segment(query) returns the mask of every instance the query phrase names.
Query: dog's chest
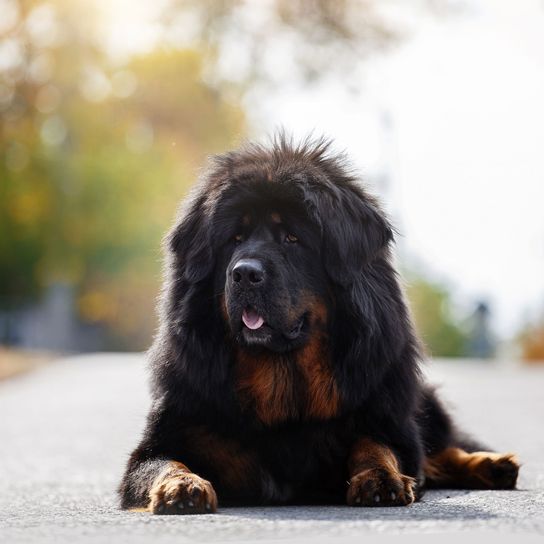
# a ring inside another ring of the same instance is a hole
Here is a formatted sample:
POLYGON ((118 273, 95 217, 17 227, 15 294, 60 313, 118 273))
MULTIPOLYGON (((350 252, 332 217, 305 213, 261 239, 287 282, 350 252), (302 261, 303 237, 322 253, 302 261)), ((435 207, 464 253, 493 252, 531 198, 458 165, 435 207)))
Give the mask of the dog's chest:
POLYGON ((304 420, 328 420, 338 415, 340 402, 336 381, 331 371, 326 351, 318 341, 310 343, 296 354, 288 356, 268 355, 254 356, 240 353, 236 364, 236 387, 239 400, 243 410, 252 410, 258 419, 268 425, 289 421, 304 420))

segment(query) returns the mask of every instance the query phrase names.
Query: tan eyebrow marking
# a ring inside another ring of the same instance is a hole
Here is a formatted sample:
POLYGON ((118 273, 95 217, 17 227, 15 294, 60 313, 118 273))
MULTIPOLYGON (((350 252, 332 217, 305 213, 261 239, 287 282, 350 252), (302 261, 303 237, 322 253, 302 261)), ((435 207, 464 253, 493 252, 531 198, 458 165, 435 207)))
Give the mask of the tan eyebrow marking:
POLYGON ((244 226, 248 226, 250 223, 250 218, 249 214, 245 214, 242 219, 242 223, 244 226))
POLYGON ((282 222, 280 214, 276 212, 272 212, 274 213, 271 213, 271 219, 273 223, 279 224, 282 222))

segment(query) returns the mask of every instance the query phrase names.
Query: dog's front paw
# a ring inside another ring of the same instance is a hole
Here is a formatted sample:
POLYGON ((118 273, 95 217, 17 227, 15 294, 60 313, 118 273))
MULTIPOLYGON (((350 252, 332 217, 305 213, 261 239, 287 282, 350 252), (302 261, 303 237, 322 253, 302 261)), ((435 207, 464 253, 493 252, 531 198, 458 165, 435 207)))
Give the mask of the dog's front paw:
POLYGON ((415 480, 413 478, 381 468, 365 470, 357 474, 350 479, 347 495, 347 504, 351 506, 404 506, 413 503, 415 499, 415 480))
POLYGON ((180 514, 199 514, 212 513, 217 510, 217 496, 210 482, 193 473, 177 469, 170 469, 155 479, 150 494, 149 510, 153 513, 165 515, 180 514))

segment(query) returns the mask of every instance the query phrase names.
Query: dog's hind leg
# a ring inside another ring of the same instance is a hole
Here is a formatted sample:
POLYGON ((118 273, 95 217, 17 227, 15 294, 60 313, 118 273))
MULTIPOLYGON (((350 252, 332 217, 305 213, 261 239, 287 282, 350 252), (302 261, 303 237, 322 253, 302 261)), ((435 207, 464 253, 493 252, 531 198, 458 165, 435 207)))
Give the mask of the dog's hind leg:
POLYGON ((440 487, 445 488, 468 489, 515 489, 519 469, 519 465, 514 454, 504 454, 482 451, 473 452, 469 453, 458 447, 449 447, 425 459, 424 470, 427 487, 432 488, 440 487))
POLYGON ((478 489, 515 489, 519 470, 519 464, 514 454, 509 453, 505 454, 490 452, 488 448, 459 431, 455 426, 433 389, 427 388, 424 393, 418 420, 425 448, 424 472, 426 480, 425 484, 427 488, 478 489))

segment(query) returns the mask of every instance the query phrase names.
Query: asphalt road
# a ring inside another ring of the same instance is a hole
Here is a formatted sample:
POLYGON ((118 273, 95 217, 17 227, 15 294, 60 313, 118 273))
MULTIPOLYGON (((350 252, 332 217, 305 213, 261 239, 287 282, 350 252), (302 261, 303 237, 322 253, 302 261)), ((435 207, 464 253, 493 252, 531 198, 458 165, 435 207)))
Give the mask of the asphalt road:
POLYGON ((153 516, 147 513, 129 513, 118 510, 114 491, 130 450, 136 443, 142 428, 148 401, 143 355, 100 354, 62 360, 38 371, 0 383, 0 542, 115 542, 119 543, 209 541, 263 541, 271 540, 321 542, 333 539, 338 542, 361 542, 361 537, 401 535, 404 542, 421 534, 442 534, 441 543, 448 536, 462 531, 465 539, 484 531, 496 539, 516 532, 516 540, 540 540, 544 533, 544 369, 465 362, 434 362, 427 371, 434 382, 441 383, 443 396, 455 407, 459 421, 501 451, 516 451, 523 463, 518 491, 429 491, 422 502, 405 508, 293 507, 253 508, 220 508, 219 514, 207 516, 153 516))

